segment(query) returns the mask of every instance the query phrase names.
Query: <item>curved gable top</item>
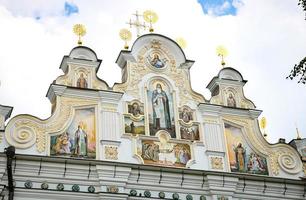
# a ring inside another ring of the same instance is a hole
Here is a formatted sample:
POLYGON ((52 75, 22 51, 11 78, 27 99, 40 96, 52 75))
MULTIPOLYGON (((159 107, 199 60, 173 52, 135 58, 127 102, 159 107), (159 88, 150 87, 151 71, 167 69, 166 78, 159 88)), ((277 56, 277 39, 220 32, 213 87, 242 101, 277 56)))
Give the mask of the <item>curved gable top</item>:
POLYGON ((69 56, 71 58, 81 59, 93 61, 98 61, 98 59, 96 53, 91 49, 85 46, 80 46, 73 48, 70 53, 69 56))
POLYGON ((225 68, 224 68, 219 72, 218 77, 221 79, 227 79, 234 80, 242 82, 246 82, 245 81, 242 76, 240 72, 233 68, 229 67, 225 68))
POLYGON ((185 54, 180 46, 173 40, 163 35, 152 33, 148 34, 143 35, 136 39, 131 49, 131 52, 133 56, 136 56, 143 46, 150 43, 154 41, 154 40, 160 42, 160 44, 167 47, 170 53, 171 52, 174 56, 176 61, 180 64, 185 63, 187 60, 185 54))

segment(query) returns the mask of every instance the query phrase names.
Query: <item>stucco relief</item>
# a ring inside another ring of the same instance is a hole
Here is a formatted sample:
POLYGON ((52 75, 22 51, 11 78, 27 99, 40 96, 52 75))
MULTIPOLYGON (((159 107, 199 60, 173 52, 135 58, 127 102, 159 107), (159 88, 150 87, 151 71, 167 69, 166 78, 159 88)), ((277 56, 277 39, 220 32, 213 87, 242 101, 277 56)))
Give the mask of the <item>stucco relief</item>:
POLYGON ((127 69, 128 77, 126 82, 122 84, 118 84, 113 87, 115 91, 125 92, 129 94, 135 98, 140 99, 140 91, 139 84, 143 76, 149 73, 160 73, 160 71, 171 79, 175 82, 175 86, 180 89, 178 92, 180 100, 179 105, 181 106, 188 103, 188 101, 192 100, 198 103, 206 101, 203 96, 194 92, 191 88, 189 80, 188 69, 181 69, 177 67, 177 63, 172 54, 162 43, 153 40, 150 44, 146 45, 138 52, 137 59, 137 63, 127 62, 127 69), (148 63, 148 55, 151 59, 152 55, 158 55, 163 58, 163 62, 166 62, 165 66, 159 68, 155 67, 152 67, 152 63, 148 63))
POLYGON ((224 166, 223 162, 223 158, 221 157, 210 157, 211 167, 212 169, 223 170, 224 167, 223 164, 224 166))
POLYGON ((66 98, 62 98, 58 97, 57 101, 57 107, 55 111, 51 117, 46 120, 42 120, 30 115, 19 115, 13 118, 8 124, 5 133, 5 138, 9 144, 21 149, 29 148, 36 143, 36 150, 41 153, 45 151, 46 147, 47 135, 50 133, 54 133, 62 131, 65 128, 72 117, 73 113, 73 108, 79 106, 92 105, 96 103, 94 101, 79 99, 66 98))

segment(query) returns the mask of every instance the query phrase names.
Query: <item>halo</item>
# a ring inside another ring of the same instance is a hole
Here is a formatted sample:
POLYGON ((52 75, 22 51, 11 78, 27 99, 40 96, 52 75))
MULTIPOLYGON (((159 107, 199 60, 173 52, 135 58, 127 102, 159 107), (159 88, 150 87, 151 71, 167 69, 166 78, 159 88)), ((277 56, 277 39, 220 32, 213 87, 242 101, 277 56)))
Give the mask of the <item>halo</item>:
POLYGON ((131 32, 127 29, 122 29, 119 31, 119 35, 122 40, 126 41, 130 41, 132 37, 132 36, 131 32))
POLYGON ((159 80, 157 80, 153 82, 152 85, 153 89, 152 87, 153 91, 155 89, 157 84, 160 84, 163 90, 166 91, 168 90, 168 88, 165 83, 159 80))

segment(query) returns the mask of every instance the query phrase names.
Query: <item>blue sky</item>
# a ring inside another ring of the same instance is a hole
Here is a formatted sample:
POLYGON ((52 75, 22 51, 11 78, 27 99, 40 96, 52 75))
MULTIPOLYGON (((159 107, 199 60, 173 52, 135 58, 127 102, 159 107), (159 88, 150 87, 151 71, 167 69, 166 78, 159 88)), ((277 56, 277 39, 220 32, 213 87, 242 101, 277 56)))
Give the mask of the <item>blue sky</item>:
POLYGON ((79 9, 77 5, 72 2, 68 2, 66 1, 64 5, 64 14, 65 16, 69 16, 73 14, 75 14, 79 12, 79 9))
POLYGON ((199 2, 203 10, 204 14, 208 14, 217 16, 232 15, 236 15, 237 11, 237 8, 234 2, 239 3, 238 1, 230 0, 198 0, 198 4, 199 2))

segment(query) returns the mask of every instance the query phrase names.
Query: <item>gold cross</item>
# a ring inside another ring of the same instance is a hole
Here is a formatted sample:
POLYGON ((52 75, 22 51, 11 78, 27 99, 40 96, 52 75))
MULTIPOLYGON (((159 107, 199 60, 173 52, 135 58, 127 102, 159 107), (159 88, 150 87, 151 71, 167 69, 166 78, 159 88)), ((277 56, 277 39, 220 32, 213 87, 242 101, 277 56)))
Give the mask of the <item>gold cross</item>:
POLYGON ((126 23, 130 25, 130 29, 131 28, 134 26, 136 28, 137 36, 138 37, 140 36, 140 32, 142 28, 143 29, 145 30, 147 26, 146 25, 144 21, 143 24, 141 22, 139 18, 139 17, 143 16, 137 13, 139 12, 137 10, 135 14, 132 14, 136 16, 136 20, 134 21, 133 22, 130 18, 130 21, 126 23))

